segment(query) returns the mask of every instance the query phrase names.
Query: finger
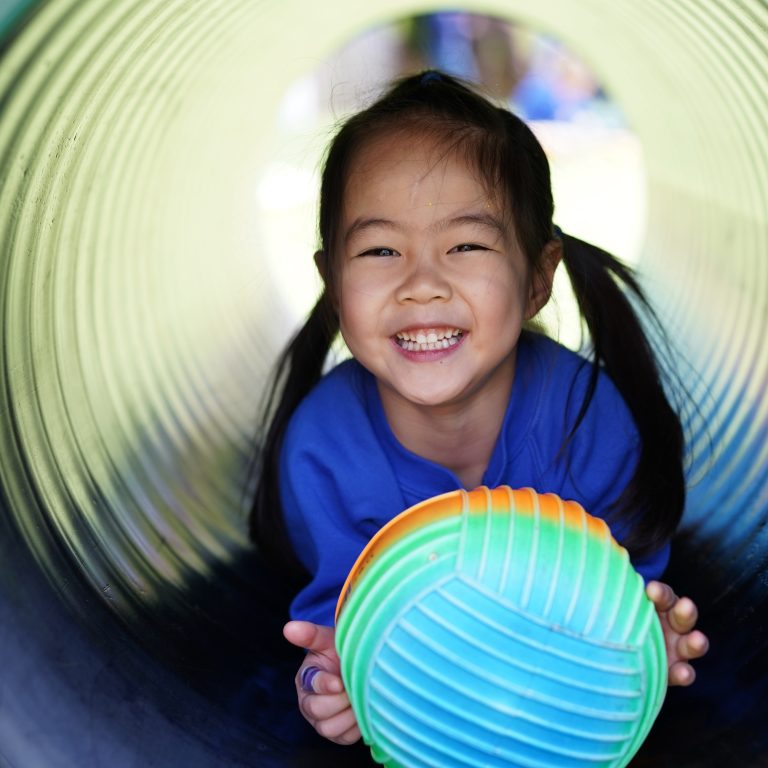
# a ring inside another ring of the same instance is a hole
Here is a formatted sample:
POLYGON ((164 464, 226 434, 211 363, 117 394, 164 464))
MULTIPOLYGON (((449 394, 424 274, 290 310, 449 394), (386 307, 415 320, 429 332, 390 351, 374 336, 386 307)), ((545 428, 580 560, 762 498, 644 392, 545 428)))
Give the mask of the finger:
POLYGON ((348 733, 357 727, 356 720, 352 709, 349 707, 329 719, 320 720, 315 723, 315 730, 322 736, 338 743, 347 743, 340 740, 345 738, 348 733))
MULTIPOLYGON (((301 711, 311 722, 328 720, 337 716, 350 708, 350 702, 346 693, 338 694, 319 695, 313 694, 304 696, 300 704, 301 711)), ((351 723, 346 727, 351 727, 351 723)))
POLYGON ((335 694, 342 693, 344 689, 343 681, 339 676, 312 664, 307 664, 299 669, 296 678, 297 687, 303 691, 308 693, 321 694, 335 694))
POLYGON ((698 611, 693 601, 686 597, 679 599, 668 613, 668 617, 671 628, 676 632, 683 634, 691 632, 695 626, 698 616, 698 611))
POLYGON ((709 648, 709 640, 703 633, 697 630, 683 636, 678 640, 677 647, 678 654, 681 658, 690 660, 700 658, 708 652, 709 648))
POLYGON ((669 669, 668 684, 671 686, 689 686, 695 681, 696 673, 693 667, 685 662, 680 661, 673 664, 669 669))
POLYGON ((355 724, 354 726, 335 740, 337 744, 349 745, 353 744, 360 740, 361 734, 359 727, 355 724))
POLYGON ((664 612, 669 610, 676 604, 677 596, 669 585, 658 581, 650 581, 646 587, 646 593, 649 598, 654 604, 658 612, 664 612))
POLYGON ((333 628, 304 621, 290 621, 283 628, 284 637, 293 644, 303 648, 321 653, 331 651, 335 652, 335 632, 333 628))

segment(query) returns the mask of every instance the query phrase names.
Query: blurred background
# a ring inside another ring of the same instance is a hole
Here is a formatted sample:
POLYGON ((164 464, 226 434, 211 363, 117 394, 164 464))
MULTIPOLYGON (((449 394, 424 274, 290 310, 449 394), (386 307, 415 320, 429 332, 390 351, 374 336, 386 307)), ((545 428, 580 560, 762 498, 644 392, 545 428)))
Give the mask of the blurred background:
MULTIPOLYGON (((766 645, 768 477, 768 351, 762 338, 768 321, 767 8, 759 0, 693 0, 679 4, 555 0, 463 2, 461 11, 395 0, 385 3, 193 0, 0 0, 0 650, 0 766, 81 766, 364 765, 365 751, 336 748, 313 736, 296 712, 292 680, 299 658, 280 638, 289 593, 264 571, 245 534, 253 461, 258 451, 256 416, 271 364, 311 305, 319 287, 312 263, 319 164, 336 125, 399 75, 434 66, 479 82, 488 94, 529 120, 551 159, 558 225, 635 264, 670 333, 676 369, 691 396, 684 409, 689 448, 689 500, 667 580, 698 601, 713 646, 692 689, 670 691, 661 716, 633 766, 768 766, 766 645)), ((582 339, 567 287, 558 276, 555 299, 544 318, 551 334, 574 348, 582 339)))
MULTIPOLYGON (((585 62, 557 38, 505 19, 461 12, 439 12, 405 18, 364 31, 290 84, 278 103, 276 143, 256 189, 256 205, 269 266, 277 287, 289 300, 297 324, 319 293, 315 271, 286 259, 284 255, 313 252, 316 239, 315 223, 320 161, 334 126, 374 99, 396 77, 434 67, 482 85, 485 94, 527 120, 546 150, 551 163, 558 222, 563 230, 599 244, 634 265, 639 260, 646 220, 646 183, 641 144, 617 102, 585 62)), ((557 296, 545 317, 551 333, 575 348, 582 342, 578 318, 566 279, 559 274, 557 296)))

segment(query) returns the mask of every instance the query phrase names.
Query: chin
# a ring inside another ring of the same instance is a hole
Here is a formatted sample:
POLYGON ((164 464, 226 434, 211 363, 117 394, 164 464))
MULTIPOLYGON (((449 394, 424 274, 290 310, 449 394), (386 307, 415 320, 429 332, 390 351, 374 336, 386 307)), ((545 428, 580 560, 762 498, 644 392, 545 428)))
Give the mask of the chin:
POLYGON ((401 396, 417 406, 432 407, 449 405, 461 399, 461 393, 454 390, 448 391, 440 391, 426 392, 423 390, 412 392, 399 390, 401 396))

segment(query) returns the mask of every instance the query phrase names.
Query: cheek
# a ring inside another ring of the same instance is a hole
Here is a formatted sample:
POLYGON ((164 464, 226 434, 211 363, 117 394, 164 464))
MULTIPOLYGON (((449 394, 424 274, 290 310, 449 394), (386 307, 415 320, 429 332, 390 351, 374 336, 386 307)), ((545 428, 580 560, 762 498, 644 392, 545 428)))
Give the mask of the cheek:
POLYGON ((359 268, 346 271, 342 276, 339 294, 339 314, 345 316, 350 324, 363 322, 368 323, 379 316, 379 312, 388 301, 391 294, 391 287, 388 280, 388 275, 379 270, 359 268))
POLYGON ((391 270, 382 269, 380 265, 363 260, 352 263, 343 270, 341 276, 341 291, 352 301, 363 301, 367 298, 373 300, 379 300, 386 291, 386 286, 391 279, 391 270))
POLYGON ((362 293, 347 289, 342 294, 339 305, 339 320, 341 332, 348 344, 358 336, 370 333, 371 329, 375 326, 378 314, 374 309, 373 303, 362 293))
POLYGON ((464 284, 466 289, 472 294, 475 304, 488 309, 502 305, 511 310, 518 308, 523 312, 528 301, 529 285, 525 270, 515 270, 507 264, 495 264, 493 268, 467 275, 464 284))

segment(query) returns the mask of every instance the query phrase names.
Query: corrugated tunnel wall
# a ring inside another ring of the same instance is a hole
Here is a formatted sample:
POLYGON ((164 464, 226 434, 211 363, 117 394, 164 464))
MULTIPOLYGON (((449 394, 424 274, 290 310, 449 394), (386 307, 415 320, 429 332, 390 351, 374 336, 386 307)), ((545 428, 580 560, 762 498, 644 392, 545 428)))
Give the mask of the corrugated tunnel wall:
MULTIPOLYGON (((266 163, 280 95, 308 67, 367 26, 439 7, 430 3, 285 0, 55 0, 45 3, 5 0, 0 6, 3 41, 0 62, 0 465, 2 512, 0 550, 0 765, 17 767, 338 764, 350 756, 315 745, 292 714, 294 661, 279 641, 281 590, 261 577, 244 535, 244 494, 259 392, 274 356, 294 321, 262 252, 251 204, 253 175, 266 163)), ((585 58, 616 96, 642 142, 648 178, 648 217, 640 267, 676 345, 689 363, 683 375, 696 403, 688 418, 692 456, 690 497, 668 579, 698 600, 714 646, 693 689, 673 691, 637 764, 680 766, 765 765, 768 519, 768 343, 768 8, 756 0, 489 0, 460 7, 524 22, 559 37, 585 58)))

